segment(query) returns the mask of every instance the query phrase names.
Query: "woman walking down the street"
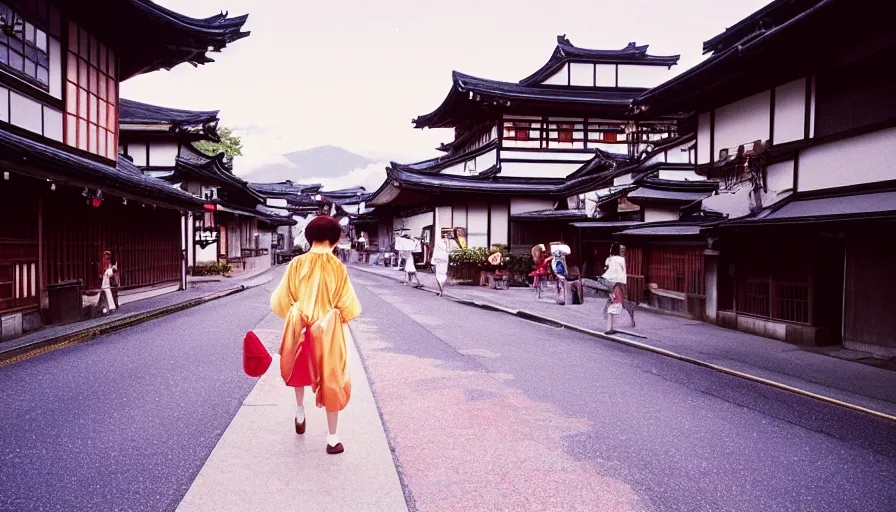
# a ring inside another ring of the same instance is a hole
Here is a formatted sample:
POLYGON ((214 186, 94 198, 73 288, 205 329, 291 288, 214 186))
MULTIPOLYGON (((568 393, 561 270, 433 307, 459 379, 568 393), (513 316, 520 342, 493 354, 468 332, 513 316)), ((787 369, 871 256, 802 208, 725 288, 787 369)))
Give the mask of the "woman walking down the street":
POLYGON ((626 288, 627 274, 625 258, 625 247, 614 243, 611 247, 610 254, 605 263, 606 269, 602 277, 606 282, 610 289, 610 293, 607 310, 608 323, 607 330, 608 333, 614 331, 614 325, 615 317, 621 313, 626 295, 626 288))
POLYGON ((439 290, 438 296, 444 295, 444 287, 447 280, 448 267, 449 263, 449 252, 447 247, 449 242, 448 238, 440 238, 435 244, 431 261, 433 265, 439 290))
MULTIPOLYGON (((109 250, 104 251, 101 266, 101 295, 98 304, 103 314, 116 310, 117 306, 117 301, 112 292, 113 282, 117 280, 117 267, 112 260, 112 256, 109 250)), ((114 285, 117 287, 117 283, 114 285)))
POLYGON ((296 258, 290 263, 284 276, 270 301, 272 311, 286 320, 280 350, 280 371, 286 385, 294 388, 297 406, 295 420, 296 434, 304 434, 306 425, 304 402, 304 388, 309 385, 316 394, 316 405, 326 409, 328 428, 326 451, 330 454, 342 453, 344 448, 337 434, 338 413, 349 403, 351 388, 348 371, 346 341, 350 336, 346 323, 361 314, 361 307, 350 281, 345 267, 333 253, 333 248, 339 239, 341 230, 337 221, 330 216, 320 216, 310 221, 305 230, 306 239, 311 243, 310 251, 296 258))

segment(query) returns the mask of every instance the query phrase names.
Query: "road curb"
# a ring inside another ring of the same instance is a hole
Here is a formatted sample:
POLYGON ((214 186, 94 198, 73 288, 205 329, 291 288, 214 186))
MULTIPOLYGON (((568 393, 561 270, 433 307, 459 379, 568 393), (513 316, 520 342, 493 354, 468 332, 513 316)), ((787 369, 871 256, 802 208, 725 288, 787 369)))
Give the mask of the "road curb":
MULTIPOLYGON (((880 419, 896 422, 896 416, 805 390, 775 381, 704 361, 644 343, 615 336, 522 310, 515 310, 495 305, 453 296, 446 293, 444 297, 458 303, 483 309, 500 312, 553 327, 564 328, 584 334, 641 350, 650 352, 732 376, 837 406, 876 417, 880 419)), ((400 281, 400 275, 394 277, 388 276, 357 266, 351 266, 366 273, 400 281)), ((424 286, 419 289, 435 293, 435 290, 424 286)))
POLYGON ((0 354, 0 368, 72 345, 92 340, 99 336, 125 329, 148 321, 214 301, 261 285, 249 286, 242 284, 236 287, 160 308, 115 319, 105 323, 40 341, 0 354))

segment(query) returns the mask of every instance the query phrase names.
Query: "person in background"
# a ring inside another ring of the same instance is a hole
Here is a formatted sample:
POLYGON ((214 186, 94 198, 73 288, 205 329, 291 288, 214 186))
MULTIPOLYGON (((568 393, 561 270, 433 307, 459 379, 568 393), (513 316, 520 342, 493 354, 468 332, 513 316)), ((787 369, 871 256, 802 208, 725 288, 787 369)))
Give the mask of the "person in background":
POLYGON ((437 282, 439 289, 438 296, 444 295, 444 287, 447 280, 448 267, 450 258, 448 247, 450 238, 443 237, 436 242, 431 260, 434 267, 437 282))
POLYGON ((117 271, 112 262, 111 252, 107 250, 103 252, 101 267, 101 291, 97 306, 98 306, 104 315, 116 310, 116 302, 111 291, 112 281, 117 271))
POLYGON ((608 319, 607 332, 611 334, 614 330, 614 325, 615 317, 621 313, 626 295, 626 288, 627 274, 625 258, 625 247, 614 243, 611 247, 610 254, 605 263, 606 269, 602 277, 610 289, 607 308, 607 315, 608 319))
POLYGON ((351 384, 348 371, 347 340, 351 338, 347 323, 361 314, 361 307, 348 276, 347 269, 333 253, 340 236, 340 225, 330 216, 319 216, 309 222, 305 230, 305 236, 312 245, 310 251, 293 259, 270 301, 271 311, 286 320, 279 353, 281 375, 286 385, 294 388, 296 399, 295 429, 297 434, 304 434, 306 427, 304 400, 304 388, 309 385, 316 394, 316 406, 326 408, 328 431, 326 450, 328 454, 339 454, 345 450, 337 434, 339 412, 347 406, 351 393, 351 384))
POLYGON ((116 253, 111 253, 110 258, 111 267, 113 270, 113 274, 110 280, 110 287, 113 299, 114 307, 120 308, 118 296, 121 284, 120 281, 120 269, 117 260, 116 253))

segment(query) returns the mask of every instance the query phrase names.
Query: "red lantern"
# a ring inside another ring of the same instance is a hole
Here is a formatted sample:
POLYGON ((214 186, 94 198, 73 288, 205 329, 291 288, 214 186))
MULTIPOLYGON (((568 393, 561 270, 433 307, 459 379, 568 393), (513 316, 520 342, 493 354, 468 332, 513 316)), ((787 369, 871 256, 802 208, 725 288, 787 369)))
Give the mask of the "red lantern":
POLYGON ((93 198, 91 202, 91 203, 93 207, 98 207, 101 205, 102 201, 102 199, 100 198, 93 198))

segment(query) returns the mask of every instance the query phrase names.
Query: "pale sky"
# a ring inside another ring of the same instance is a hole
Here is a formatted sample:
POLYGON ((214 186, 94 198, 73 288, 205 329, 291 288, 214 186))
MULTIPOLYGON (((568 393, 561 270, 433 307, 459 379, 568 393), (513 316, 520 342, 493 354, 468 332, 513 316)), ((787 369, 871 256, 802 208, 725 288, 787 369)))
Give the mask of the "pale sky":
POLYGON ((217 62, 194 68, 188 64, 134 78, 122 84, 122 97, 167 106, 200 110, 219 109, 222 125, 230 126, 243 137, 245 157, 236 161, 237 172, 241 174, 262 163, 274 161, 283 153, 327 144, 340 146, 373 158, 387 157, 407 161, 438 156, 434 147, 453 138, 452 130, 420 130, 412 128, 410 119, 436 109, 450 89, 452 70, 492 79, 516 82, 537 69, 551 56, 558 34, 566 34, 574 45, 587 48, 620 49, 631 41, 650 45, 649 54, 681 54, 681 61, 672 71, 681 72, 702 60, 702 42, 764 5, 768 0, 567 0, 563 2, 486 0, 459 0, 434 2, 423 0, 308 1, 280 0, 156 0, 159 4, 193 17, 205 17, 227 10, 231 15, 250 14, 245 28, 253 34, 225 48, 221 54, 210 54, 217 62))

